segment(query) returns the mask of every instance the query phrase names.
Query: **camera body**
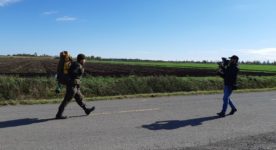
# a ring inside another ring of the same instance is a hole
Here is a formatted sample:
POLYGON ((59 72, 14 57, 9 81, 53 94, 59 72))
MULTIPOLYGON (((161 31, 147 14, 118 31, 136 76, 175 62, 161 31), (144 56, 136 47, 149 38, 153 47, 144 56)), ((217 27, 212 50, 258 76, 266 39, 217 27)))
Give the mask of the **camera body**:
POLYGON ((224 57, 220 58, 222 59, 222 61, 217 63, 218 65, 218 69, 217 74, 221 76, 225 75, 224 74, 224 71, 228 66, 230 62, 230 60, 224 57))

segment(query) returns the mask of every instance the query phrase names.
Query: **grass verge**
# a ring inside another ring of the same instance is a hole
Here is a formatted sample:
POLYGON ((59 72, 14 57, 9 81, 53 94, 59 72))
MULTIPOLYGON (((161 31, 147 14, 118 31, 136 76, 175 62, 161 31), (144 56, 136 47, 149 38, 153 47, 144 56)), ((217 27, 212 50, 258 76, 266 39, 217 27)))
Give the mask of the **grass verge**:
MULTIPOLYGON (((111 100, 127 99, 142 98, 147 98, 160 97, 179 96, 198 95, 220 94, 222 94, 222 90, 214 90, 210 91, 198 91, 182 92, 162 93, 139 94, 130 95, 108 96, 89 97, 85 98, 87 102, 88 101, 111 100)), ((0 106, 13 105, 25 105, 44 104, 53 104, 60 103, 62 99, 40 99, 36 100, 8 100, 0 101, 0 106)), ((235 93, 244 93, 257 92, 261 92, 276 91, 276 86, 275 88, 271 88, 253 89, 246 89, 236 90, 235 93)))

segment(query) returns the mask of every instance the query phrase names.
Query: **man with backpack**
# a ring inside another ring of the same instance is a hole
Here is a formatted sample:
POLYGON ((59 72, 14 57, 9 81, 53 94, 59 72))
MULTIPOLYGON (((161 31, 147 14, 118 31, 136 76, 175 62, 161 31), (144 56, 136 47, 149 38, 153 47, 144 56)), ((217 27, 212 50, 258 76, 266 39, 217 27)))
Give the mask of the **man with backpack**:
POLYGON ((239 71, 238 64, 238 60, 239 60, 238 56, 234 55, 231 58, 230 56, 230 60, 227 64, 226 67, 223 67, 222 71, 220 74, 221 78, 222 76, 224 80, 224 89, 223 104, 221 112, 220 112, 216 114, 220 117, 225 117, 225 114, 227 110, 228 104, 230 105, 231 109, 229 115, 233 115, 237 110, 235 106, 230 97, 231 97, 232 91, 236 89, 237 87, 237 75, 239 71))
POLYGON ((65 108, 68 103, 74 98, 79 106, 83 109, 87 116, 88 115, 93 111, 95 110, 95 109, 94 105, 92 108, 87 108, 85 104, 83 102, 83 95, 81 94, 80 87, 80 79, 84 72, 84 68, 83 66, 85 62, 85 55, 83 54, 79 54, 77 57, 77 61, 73 62, 70 67, 68 71, 68 78, 66 82, 66 93, 64 99, 60 105, 58 111, 56 115, 56 119, 66 119, 67 117, 62 115, 65 108))

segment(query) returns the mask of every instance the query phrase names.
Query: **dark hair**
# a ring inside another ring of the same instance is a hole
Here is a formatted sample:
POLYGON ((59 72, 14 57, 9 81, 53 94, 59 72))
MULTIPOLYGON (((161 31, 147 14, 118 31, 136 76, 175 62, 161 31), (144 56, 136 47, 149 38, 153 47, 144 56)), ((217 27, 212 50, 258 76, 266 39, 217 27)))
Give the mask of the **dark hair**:
POLYGON ((239 59, 239 57, 235 55, 234 54, 231 58, 230 56, 230 59, 234 59, 238 61, 239 59))
POLYGON ((77 57, 77 61, 79 61, 85 59, 85 55, 83 54, 79 54, 77 57))

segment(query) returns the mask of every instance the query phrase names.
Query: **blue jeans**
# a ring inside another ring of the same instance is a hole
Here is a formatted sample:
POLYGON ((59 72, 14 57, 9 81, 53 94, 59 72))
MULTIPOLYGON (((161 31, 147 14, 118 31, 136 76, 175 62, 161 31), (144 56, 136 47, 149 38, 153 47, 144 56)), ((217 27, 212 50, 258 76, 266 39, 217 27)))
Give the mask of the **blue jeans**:
POLYGON ((230 97, 232 93, 233 89, 233 88, 232 86, 224 85, 224 89, 223 104, 221 113, 226 113, 228 104, 229 104, 232 109, 232 110, 236 110, 236 108, 232 101, 230 97))

